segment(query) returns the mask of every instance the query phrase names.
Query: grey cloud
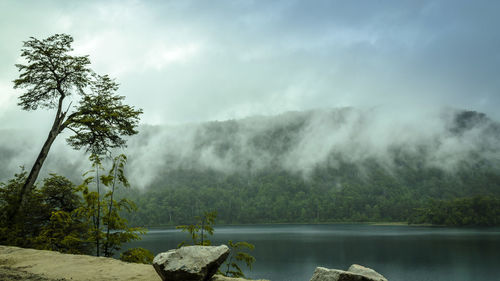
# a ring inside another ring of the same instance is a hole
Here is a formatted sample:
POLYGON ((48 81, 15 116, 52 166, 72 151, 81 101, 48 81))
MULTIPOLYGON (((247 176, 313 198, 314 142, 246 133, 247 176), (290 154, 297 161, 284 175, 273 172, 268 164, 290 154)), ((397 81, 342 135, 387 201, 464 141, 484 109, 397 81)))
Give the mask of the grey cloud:
MULTIPOLYGON (((500 62, 499 48, 500 36, 496 33, 498 3, 486 1, 398 1, 391 4, 378 1, 209 1, 145 1, 77 2, 53 1, 43 5, 38 2, 3 2, 2 25, 11 27, 0 32, 2 36, 9 39, 9 44, 2 44, 2 59, 6 64, 0 77, 2 84, 8 85, 16 74, 12 66, 17 59, 21 41, 32 35, 41 37, 57 32, 67 32, 75 35, 75 47, 91 55, 96 71, 114 74, 122 85, 121 92, 127 99, 145 110, 144 123, 177 123, 242 117, 257 114, 274 114, 289 110, 301 110, 324 106, 375 106, 381 104, 395 104, 408 107, 422 103, 473 109, 486 112, 497 119, 500 85, 495 76, 500 62), (193 47, 197 50, 183 61, 162 61, 162 52, 193 47)), ((16 107, 12 100, 8 106, 16 107)))

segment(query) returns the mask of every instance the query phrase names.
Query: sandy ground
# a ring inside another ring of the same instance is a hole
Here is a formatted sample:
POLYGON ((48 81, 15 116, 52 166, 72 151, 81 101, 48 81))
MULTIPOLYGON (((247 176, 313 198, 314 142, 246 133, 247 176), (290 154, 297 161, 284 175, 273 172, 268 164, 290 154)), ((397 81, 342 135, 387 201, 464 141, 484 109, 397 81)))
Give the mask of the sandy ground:
MULTIPOLYGON (((109 280, 144 280, 161 281, 161 279, 157 274, 151 265, 128 263, 111 258, 97 257, 82 255, 78 255, 62 254, 58 252, 28 249, 0 245, 0 280, 18 280, 41 281, 59 281, 76 280, 80 281, 109 280)), ((244 279, 229 278, 218 276, 214 276, 211 281, 243 281, 244 279)))
POLYGON ((112 258, 96 257, 81 255, 62 254, 58 252, 29 249, 14 247, 0 246, 0 280, 105 280, 161 280, 151 265, 136 264, 123 262, 112 258), (20 275, 17 279, 16 274, 20 275))

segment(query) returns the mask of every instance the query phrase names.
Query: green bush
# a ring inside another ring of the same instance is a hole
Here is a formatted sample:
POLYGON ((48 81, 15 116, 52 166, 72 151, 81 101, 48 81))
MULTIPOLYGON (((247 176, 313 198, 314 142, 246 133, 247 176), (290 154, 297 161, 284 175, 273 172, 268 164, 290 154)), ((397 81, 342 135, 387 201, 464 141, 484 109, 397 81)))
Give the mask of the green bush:
POLYGON ((151 264, 153 260, 154 256, 153 253, 146 249, 142 248, 132 248, 120 254, 120 260, 127 262, 138 263, 147 264, 151 264))

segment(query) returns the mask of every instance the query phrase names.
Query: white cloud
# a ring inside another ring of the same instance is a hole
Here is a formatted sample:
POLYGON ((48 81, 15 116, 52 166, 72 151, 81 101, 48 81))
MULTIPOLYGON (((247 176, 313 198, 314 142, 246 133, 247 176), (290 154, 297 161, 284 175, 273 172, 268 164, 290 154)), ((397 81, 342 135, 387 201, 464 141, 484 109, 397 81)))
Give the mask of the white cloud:
POLYGON ((167 46, 163 44, 159 46, 155 46, 150 48, 146 55, 144 59, 144 65, 146 69, 151 67, 158 71, 162 70, 165 67, 170 64, 177 63, 181 63, 185 62, 190 59, 199 54, 201 49, 199 45, 194 43, 184 45, 180 46, 167 46))

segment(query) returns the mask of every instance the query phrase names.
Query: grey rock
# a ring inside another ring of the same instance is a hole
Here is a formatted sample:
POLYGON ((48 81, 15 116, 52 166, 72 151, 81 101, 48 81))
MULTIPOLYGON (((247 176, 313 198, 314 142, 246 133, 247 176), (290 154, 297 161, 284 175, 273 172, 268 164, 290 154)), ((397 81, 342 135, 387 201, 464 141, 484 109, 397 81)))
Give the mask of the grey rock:
POLYGON ((207 281, 216 273, 218 268, 226 259, 230 252, 229 248, 225 245, 219 246, 187 246, 179 249, 175 249, 156 255, 153 261, 153 266, 157 272, 164 281, 207 281))
POLYGON ((386 279, 374 279, 369 276, 364 275, 352 272, 334 269, 329 269, 321 267, 317 267, 310 281, 378 281, 382 280, 387 281, 386 279))
POLYGON ((377 281, 387 281, 387 279, 385 277, 374 270, 357 264, 354 264, 349 267, 348 272, 352 272, 358 274, 363 275, 377 281))
MULTIPOLYGON (((212 281, 248 281, 248 279, 240 278, 238 278, 228 277, 216 274, 209 280, 212 281)), ((262 279, 254 280, 256 279, 252 279, 252 281, 271 281, 269 280, 262 279)))

